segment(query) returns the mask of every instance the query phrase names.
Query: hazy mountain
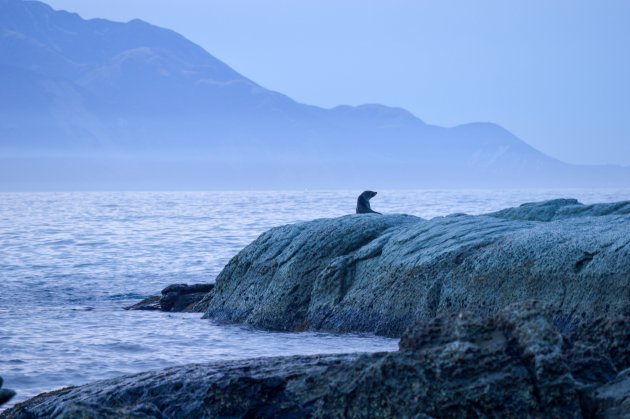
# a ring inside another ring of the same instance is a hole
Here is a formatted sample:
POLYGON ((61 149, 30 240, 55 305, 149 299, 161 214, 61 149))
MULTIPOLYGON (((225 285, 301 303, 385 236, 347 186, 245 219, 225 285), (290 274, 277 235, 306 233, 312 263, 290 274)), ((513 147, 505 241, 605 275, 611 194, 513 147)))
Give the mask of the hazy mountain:
POLYGON ((479 123, 444 128, 428 125, 405 110, 378 105, 324 109, 298 103, 287 97, 259 86, 177 33, 136 20, 123 24, 100 19, 85 20, 76 14, 55 10, 37 1, 0 0, 0 189, 62 189, 281 188, 349 187, 396 188, 460 186, 588 186, 621 185, 630 175, 628 168, 571 166, 544 155, 495 124, 479 123))

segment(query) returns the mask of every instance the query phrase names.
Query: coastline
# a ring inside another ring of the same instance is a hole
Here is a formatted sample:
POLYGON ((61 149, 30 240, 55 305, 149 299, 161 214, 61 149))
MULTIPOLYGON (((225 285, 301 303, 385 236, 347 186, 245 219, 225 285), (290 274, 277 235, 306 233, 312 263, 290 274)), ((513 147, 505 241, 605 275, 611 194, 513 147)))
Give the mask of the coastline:
MULTIPOLYGON (((272 373, 251 392, 239 395, 250 401, 262 397, 257 391, 284 398, 288 378, 282 372, 282 365, 288 363, 308 381, 313 361, 326 371, 339 363, 350 369, 373 370, 378 363, 403 361, 403 365, 419 367, 400 354, 411 341, 419 342, 414 354, 439 347, 440 351, 496 344, 485 334, 470 341, 460 338, 470 332, 476 336, 480 330, 505 336, 505 345, 512 346, 513 316, 536 319, 534 330, 544 323, 544 334, 530 337, 536 341, 553 337, 560 358, 553 361, 565 363, 561 394, 572 394, 566 412, 575 409, 575 399, 587 399, 594 411, 623 403, 624 392, 617 404, 604 396, 625 383, 628 334, 625 327, 612 333, 592 330, 592 324, 627 324, 629 298, 623 297, 628 290, 628 237, 630 206, 629 202, 584 206, 572 200, 553 200, 476 216, 455 215, 429 220, 408 216, 352 216, 294 224, 272 229, 247 246, 227 264, 212 290, 204 296, 206 317, 273 330, 310 330, 366 332, 403 336, 399 352, 372 355, 322 356, 274 358, 217 363, 207 367, 217 371, 238 364, 236 382, 252 383, 248 371, 259 368, 272 373), (474 282, 474 277, 497 278, 497 272, 522 283, 520 289, 509 282, 504 285, 518 300, 500 299, 492 282, 474 282), (473 299, 454 307, 439 302, 457 288, 479 294, 473 299), (362 295, 390 299, 379 316, 370 315, 362 295), (593 366, 599 378, 587 386, 568 383, 593 366), (388 294, 376 291, 399 286, 382 278, 405 278, 405 266, 411 267, 401 292, 388 294), (305 291, 294 288, 298 279, 314 301, 294 300, 286 290, 305 291), (405 299, 412 299, 423 308, 404 315, 394 310, 407 309, 405 299), (449 327, 461 320, 460 313, 468 320, 457 333, 449 327), (417 288, 428 273, 443 276, 417 288), (494 305, 480 305, 477 301, 494 294, 494 305), (467 272, 473 280, 449 284, 448 280, 460 278, 467 272), (268 291, 252 302, 249 296, 259 293, 256 283, 268 291), (233 308, 256 303, 245 315, 233 308), (316 318, 335 319, 336 323, 312 322, 316 318), (311 307, 333 309, 323 316, 311 307), (341 315, 333 313, 339 307, 345 308, 341 315), (405 257, 417 265, 404 265, 405 257), (596 364, 589 356, 598 352, 596 364), (356 304, 353 310, 347 310, 348 303, 356 304), (580 330, 590 330, 589 338, 580 330), (490 287, 481 293, 479 286, 490 287), (368 288, 367 283, 382 285, 368 288), (434 284, 441 283, 438 293, 434 284)), ((170 407, 149 400, 155 406, 142 411, 140 399, 130 398, 120 384, 134 386, 140 375, 112 379, 35 397, 3 413, 3 417, 11 417, 45 405, 56 412, 85 413, 104 405, 88 394, 106 383, 113 383, 108 397, 130 401, 111 415, 126 414, 157 418, 170 407), (88 404, 71 405, 58 404, 71 393, 88 404)), ((211 381, 203 381, 210 386, 218 385, 226 391, 216 405, 220 408, 243 390, 242 383, 235 388, 211 381)), ((148 386, 174 385, 170 377, 153 381, 161 372, 145 373, 148 386)), ((469 377, 473 387, 487 379, 488 371, 481 369, 469 377)), ((344 385, 349 389, 366 377, 360 373, 344 385)), ((536 399, 529 413, 550 407, 536 399)), ((196 366, 169 368, 176 376, 182 368, 193 374, 196 366)), ((184 403, 186 396, 180 394, 170 399, 173 404, 184 403)), ((439 391, 422 384, 413 391, 439 391)), ((466 350, 460 356, 474 358, 480 354, 466 350)), ((292 393, 301 410, 306 401, 292 393)), ((333 396, 320 388, 321 401, 333 396)), ((403 401, 389 402, 388 407, 398 409, 403 401)), ((452 376, 445 376, 441 385, 448 387, 452 376)), ((386 397, 393 397, 394 388, 385 391, 386 397)), ((462 359, 456 357, 447 361, 456 364, 462 359)), ((518 345, 507 352, 525 350, 518 345)), ((110 413, 96 410, 99 417, 110 413)), ((517 357, 528 358, 527 350, 517 357)), ((254 409, 267 409, 263 403, 254 409)), ((346 408, 352 404, 346 397, 346 408)))

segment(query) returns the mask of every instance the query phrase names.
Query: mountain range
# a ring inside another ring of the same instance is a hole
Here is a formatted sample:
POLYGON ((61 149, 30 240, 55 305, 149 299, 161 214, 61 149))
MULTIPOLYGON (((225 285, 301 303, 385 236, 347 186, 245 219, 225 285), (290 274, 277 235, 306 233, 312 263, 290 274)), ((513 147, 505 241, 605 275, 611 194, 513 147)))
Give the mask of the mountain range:
POLYGON ((447 128, 427 124, 404 109, 374 104, 326 109, 299 103, 280 93, 265 89, 175 32, 138 20, 122 23, 99 19, 84 20, 77 14, 55 10, 40 1, 0 0, 0 190, 69 189, 242 189, 489 187, 584 187, 625 185, 630 176, 630 168, 614 166, 582 166, 566 164, 542 153, 493 123, 473 123, 447 128))

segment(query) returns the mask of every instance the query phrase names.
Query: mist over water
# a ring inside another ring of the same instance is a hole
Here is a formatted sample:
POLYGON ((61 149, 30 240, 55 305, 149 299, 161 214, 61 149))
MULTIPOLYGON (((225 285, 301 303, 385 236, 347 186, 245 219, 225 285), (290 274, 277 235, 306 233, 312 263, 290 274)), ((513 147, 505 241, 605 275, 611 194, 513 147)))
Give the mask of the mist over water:
MULTIPOLYGON (((232 256, 266 230, 275 226, 318 218, 342 216, 353 213, 359 190, 347 191, 190 192, 152 193, 0 193, 0 285, 0 373, 7 387, 18 391, 13 404, 43 391, 120 375, 188 363, 264 356, 392 350, 397 349, 397 340, 371 336, 312 333, 271 333, 238 326, 216 324, 200 318, 200 314, 129 312, 121 309, 144 297, 157 294, 165 286, 174 283, 212 282, 232 256)), ((406 213, 428 218, 459 212, 480 214, 528 202, 556 198, 577 198, 583 203, 608 202, 630 199, 629 190, 507 190, 503 191, 467 190, 380 191, 371 202, 373 209, 385 213, 406 213)))

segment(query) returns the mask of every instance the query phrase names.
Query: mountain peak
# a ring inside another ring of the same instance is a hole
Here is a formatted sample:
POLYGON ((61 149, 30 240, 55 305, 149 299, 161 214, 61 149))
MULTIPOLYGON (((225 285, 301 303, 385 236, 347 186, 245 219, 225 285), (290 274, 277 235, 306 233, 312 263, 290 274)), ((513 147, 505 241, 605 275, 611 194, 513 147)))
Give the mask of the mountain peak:
MULTIPOLYGON (((46 4, 36 1, 10 0, 0 0, 4 10, 0 17, 0 29, 20 34, 24 37, 60 54, 70 61, 88 71, 105 64, 114 57, 126 51, 141 48, 150 48, 163 50, 190 66, 204 66, 208 69, 214 71, 216 79, 221 80, 245 79, 244 77, 211 55, 202 48, 173 31, 157 27, 139 19, 134 19, 126 23, 109 21, 104 19, 83 19, 78 14, 54 10, 46 4)), ((12 57, 6 55, 0 58, 0 63, 11 65, 12 57)))
POLYGON ((126 22, 131 25, 148 26, 154 26, 141 19, 137 18, 136 18, 126 22))

